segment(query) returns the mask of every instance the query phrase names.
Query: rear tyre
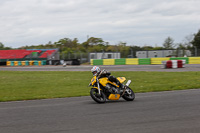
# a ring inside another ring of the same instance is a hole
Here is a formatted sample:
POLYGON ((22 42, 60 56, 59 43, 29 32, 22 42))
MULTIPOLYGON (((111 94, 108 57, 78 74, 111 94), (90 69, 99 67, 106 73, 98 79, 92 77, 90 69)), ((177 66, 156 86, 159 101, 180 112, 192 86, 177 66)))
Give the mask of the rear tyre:
POLYGON ((106 97, 104 93, 101 91, 100 93, 102 94, 99 94, 98 90, 96 88, 92 88, 90 92, 90 97, 91 95, 92 99, 98 103, 105 103, 106 101, 106 97))
POLYGON ((122 97, 127 101, 133 101, 135 98, 135 94, 131 88, 127 87, 123 96, 122 97))

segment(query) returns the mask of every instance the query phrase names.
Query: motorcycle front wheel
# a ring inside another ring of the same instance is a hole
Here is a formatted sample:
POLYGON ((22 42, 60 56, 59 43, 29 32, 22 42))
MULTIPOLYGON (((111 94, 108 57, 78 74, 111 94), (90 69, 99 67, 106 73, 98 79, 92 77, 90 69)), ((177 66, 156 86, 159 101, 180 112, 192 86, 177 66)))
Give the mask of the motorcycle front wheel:
POLYGON ((122 97, 127 101, 133 101, 135 98, 135 94, 131 88, 127 87, 123 96, 122 97))
POLYGON ((91 95, 92 99, 98 103, 105 103, 106 102, 106 98, 105 94, 101 91, 101 94, 99 94, 98 90, 96 88, 92 88, 90 92, 90 97, 91 95))

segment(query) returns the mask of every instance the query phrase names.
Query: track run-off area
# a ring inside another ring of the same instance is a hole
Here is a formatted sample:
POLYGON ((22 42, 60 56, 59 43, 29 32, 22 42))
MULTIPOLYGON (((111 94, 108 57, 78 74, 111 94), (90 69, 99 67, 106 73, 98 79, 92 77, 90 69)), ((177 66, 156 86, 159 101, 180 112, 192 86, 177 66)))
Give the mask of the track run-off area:
MULTIPOLYGON (((90 96, 67 98, 60 98, 40 100, 17 101, 11 102, 0 102, 0 133, 86 133, 90 132, 97 133, 122 133, 120 132, 132 133, 199 133, 200 129, 200 89, 192 89, 188 90, 143 93, 136 93, 136 98, 134 101, 128 102, 122 99, 118 101, 109 101, 104 104, 98 104, 92 100, 90 96)), ((200 65, 185 65, 185 68, 171 69, 163 69, 161 65, 149 65, 141 66, 126 65, 122 66, 100 66, 101 68, 110 71, 164 71, 169 72, 196 71, 200 71, 200 65)), ((0 67, 0 71, 89 71, 93 66, 47 66, 37 67, 0 67)))

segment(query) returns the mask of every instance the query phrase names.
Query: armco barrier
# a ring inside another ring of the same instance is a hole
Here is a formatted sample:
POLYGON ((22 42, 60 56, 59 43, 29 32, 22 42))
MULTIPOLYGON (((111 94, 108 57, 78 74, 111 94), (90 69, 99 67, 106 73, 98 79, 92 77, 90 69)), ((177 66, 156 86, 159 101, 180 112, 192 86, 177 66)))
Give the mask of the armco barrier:
POLYGON ((138 65, 139 63, 138 62, 138 58, 126 58, 126 65, 138 65))
POLYGON ((124 58, 120 59, 115 59, 115 65, 125 65, 126 63, 126 59, 124 58))
POLYGON ((103 65, 115 65, 115 59, 103 59, 103 65))
POLYGON ((200 57, 189 57, 189 64, 200 64, 200 57))
MULTIPOLYGON (((115 59, 91 59, 90 63, 92 64, 90 65, 125 65, 123 64, 128 65, 143 65, 158 64, 162 64, 163 61, 174 60, 181 60, 185 62, 182 64, 200 64, 200 57, 170 57, 172 58, 167 57, 165 58, 131 58, 115 59)), ((42 65, 44 65, 43 63, 42 65)))
POLYGON ((93 60, 93 64, 96 65, 103 65, 103 59, 95 59, 97 60, 93 60))
POLYGON ((162 64, 162 61, 165 61, 171 59, 169 58, 151 58, 151 64, 162 64))
POLYGON ((150 65, 151 63, 151 59, 149 58, 139 58, 139 65, 150 65))
POLYGON ((90 65, 95 65, 93 63, 93 59, 90 60, 90 65))

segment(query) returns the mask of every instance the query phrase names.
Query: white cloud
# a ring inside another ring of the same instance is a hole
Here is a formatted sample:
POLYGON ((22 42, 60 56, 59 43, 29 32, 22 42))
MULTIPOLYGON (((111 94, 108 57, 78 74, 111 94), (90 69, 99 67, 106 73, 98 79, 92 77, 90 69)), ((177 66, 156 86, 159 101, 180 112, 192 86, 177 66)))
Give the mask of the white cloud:
POLYGON ((78 38, 80 43, 86 40, 87 36, 99 37, 106 41, 110 42, 110 44, 115 44, 121 41, 125 41, 129 45, 150 45, 154 46, 156 44, 161 46, 167 36, 171 36, 177 42, 181 42, 187 35, 195 33, 200 29, 199 25, 200 19, 200 9, 198 5, 200 5, 200 1, 196 0, 167 0, 163 1, 157 0, 112 0, 57 0, 7 0, 0 3, 0 42, 4 43, 6 46, 17 47, 28 45, 44 44, 50 41, 54 42, 66 37, 69 38, 78 38))

